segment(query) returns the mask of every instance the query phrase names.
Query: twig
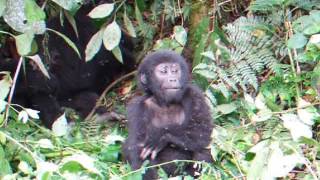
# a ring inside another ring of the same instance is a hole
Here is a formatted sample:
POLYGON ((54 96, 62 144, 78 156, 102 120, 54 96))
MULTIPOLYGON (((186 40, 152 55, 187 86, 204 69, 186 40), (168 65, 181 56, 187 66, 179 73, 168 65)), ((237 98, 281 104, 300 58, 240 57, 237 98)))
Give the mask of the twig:
POLYGON ((181 8, 181 4, 180 0, 178 0, 178 6, 179 12, 181 19, 181 26, 183 27, 184 24, 184 20, 183 13, 181 8))
POLYGON ((10 105, 11 104, 14 92, 17 81, 18 75, 19 73, 21 68, 22 62, 25 59, 21 56, 18 63, 15 73, 14 77, 10 91, 9 97, 8 98, 8 102, 6 106, 5 115, 4 126, 8 125, 7 124, 8 118, 9 117, 10 105))
POLYGON ((111 89, 118 83, 127 78, 135 74, 138 71, 135 71, 137 70, 133 71, 119 78, 114 81, 109 85, 107 87, 102 93, 98 100, 99 101, 97 101, 95 106, 87 116, 85 119, 85 121, 87 121, 92 118, 93 115, 96 110, 99 106, 101 101, 103 100, 105 96, 109 91, 111 89))
POLYGON ((299 107, 297 107, 285 110, 283 111, 275 112, 271 113, 275 115, 278 114, 282 114, 294 111, 301 109, 302 109, 312 106, 316 105, 320 105, 320 102, 315 102, 317 103, 314 103, 307 105, 299 107))

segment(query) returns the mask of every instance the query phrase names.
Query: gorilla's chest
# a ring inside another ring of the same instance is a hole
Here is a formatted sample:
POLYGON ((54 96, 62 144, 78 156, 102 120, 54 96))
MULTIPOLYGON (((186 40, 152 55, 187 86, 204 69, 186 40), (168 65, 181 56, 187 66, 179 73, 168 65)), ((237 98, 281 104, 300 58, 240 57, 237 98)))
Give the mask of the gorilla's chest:
POLYGON ((167 106, 160 106, 152 101, 151 99, 147 99, 146 102, 147 107, 151 110, 152 114, 149 120, 151 120, 151 123, 156 127, 167 127, 173 125, 182 125, 185 120, 185 113, 183 107, 180 105, 174 104, 167 106))

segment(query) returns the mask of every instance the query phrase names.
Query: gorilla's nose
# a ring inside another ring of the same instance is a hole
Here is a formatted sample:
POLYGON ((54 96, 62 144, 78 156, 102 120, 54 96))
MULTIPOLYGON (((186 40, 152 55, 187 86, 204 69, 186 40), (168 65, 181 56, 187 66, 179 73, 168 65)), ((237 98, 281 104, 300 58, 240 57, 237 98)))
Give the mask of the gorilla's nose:
POLYGON ((177 81, 177 79, 175 78, 170 78, 168 81, 172 83, 178 82, 177 81))

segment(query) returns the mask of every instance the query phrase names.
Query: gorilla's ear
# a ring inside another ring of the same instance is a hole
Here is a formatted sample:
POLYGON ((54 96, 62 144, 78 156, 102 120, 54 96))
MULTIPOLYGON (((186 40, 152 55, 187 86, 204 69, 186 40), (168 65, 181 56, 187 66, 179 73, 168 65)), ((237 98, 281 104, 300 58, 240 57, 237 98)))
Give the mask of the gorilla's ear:
POLYGON ((140 76, 140 82, 143 84, 147 84, 146 74, 142 73, 140 76))

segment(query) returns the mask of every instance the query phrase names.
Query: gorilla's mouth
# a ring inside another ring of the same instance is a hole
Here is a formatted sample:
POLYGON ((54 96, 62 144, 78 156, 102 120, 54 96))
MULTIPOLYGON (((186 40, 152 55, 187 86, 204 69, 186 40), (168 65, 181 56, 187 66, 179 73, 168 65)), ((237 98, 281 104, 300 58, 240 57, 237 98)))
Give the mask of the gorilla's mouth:
POLYGON ((181 87, 171 87, 169 88, 165 88, 165 90, 170 91, 176 91, 181 89, 181 87))

